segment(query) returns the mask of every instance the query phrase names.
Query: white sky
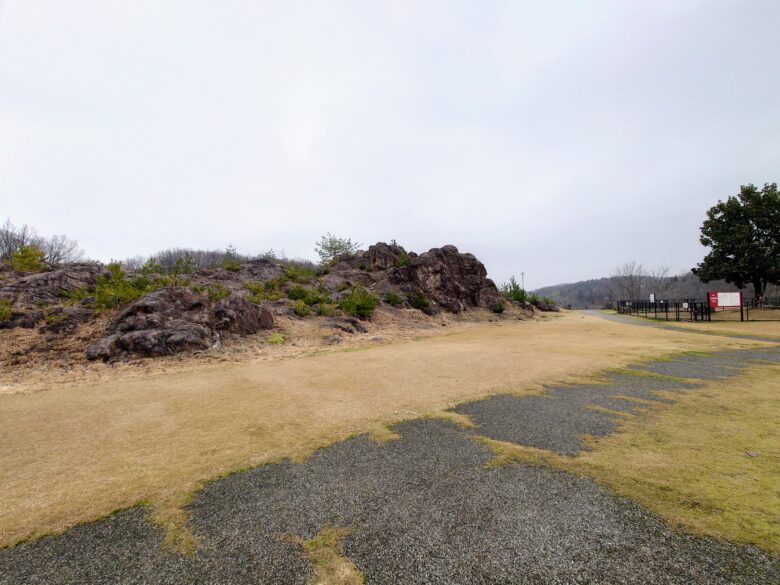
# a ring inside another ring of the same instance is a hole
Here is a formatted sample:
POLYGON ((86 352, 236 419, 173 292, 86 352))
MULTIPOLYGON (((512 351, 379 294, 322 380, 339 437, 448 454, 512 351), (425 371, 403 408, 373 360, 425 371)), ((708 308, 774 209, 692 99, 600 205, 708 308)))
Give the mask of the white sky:
POLYGON ((528 288, 607 275, 619 263, 629 259, 689 269, 704 254, 697 233, 707 207, 739 190, 739 184, 780 181, 780 4, 777 0, 504 2, 440 1, 341 2, 0 0, 0 218, 33 225, 43 234, 66 233, 96 259, 124 258, 173 246, 221 248, 231 242, 244 254, 282 248, 291 256, 313 257, 313 243, 327 230, 368 244, 394 238, 415 252, 449 243, 477 254, 497 282, 524 271, 528 288))

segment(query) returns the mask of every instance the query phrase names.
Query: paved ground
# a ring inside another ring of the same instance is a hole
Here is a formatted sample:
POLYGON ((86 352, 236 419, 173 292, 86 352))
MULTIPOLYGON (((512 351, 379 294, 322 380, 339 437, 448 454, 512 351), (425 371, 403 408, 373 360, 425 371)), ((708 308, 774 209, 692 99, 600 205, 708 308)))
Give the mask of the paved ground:
MULTIPOLYGON (((352 529, 343 544, 344 552, 371 584, 424 583, 459 584, 500 583, 702 583, 780 583, 780 560, 756 549, 683 534, 670 529, 661 519, 589 480, 557 470, 520 464, 493 469, 483 467, 492 454, 469 436, 478 434, 573 455, 582 448, 579 434, 606 435, 615 429, 613 416, 586 408, 590 404, 629 412, 635 405, 613 395, 659 400, 652 390, 696 391, 694 383, 632 375, 613 375, 608 385, 581 385, 549 388, 545 395, 528 397, 500 396, 457 407, 480 426, 470 431, 442 421, 411 421, 396 427, 402 438, 382 445, 362 436, 320 450, 304 464, 284 463, 260 467, 213 482, 200 492, 191 506, 191 526, 201 546, 192 558, 161 549, 161 531, 146 522, 143 507, 122 512, 102 521, 72 529, 61 536, 49 537, 0 551, 0 584, 231 583, 305 584, 312 578, 312 569, 301 548, 289 535, 310 539, 327 525, 352 529)), ((725 352, 714 357, 694 356, 633 366, 640 370, 698 379, 736 376, 751 359, 780 361, 780 349, 725 352)))

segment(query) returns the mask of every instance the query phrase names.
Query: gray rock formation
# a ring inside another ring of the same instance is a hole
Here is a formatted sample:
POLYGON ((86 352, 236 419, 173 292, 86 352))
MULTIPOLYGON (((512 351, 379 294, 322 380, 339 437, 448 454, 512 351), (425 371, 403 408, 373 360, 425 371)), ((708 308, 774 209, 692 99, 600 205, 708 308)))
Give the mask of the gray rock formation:
POLYGON ((108 336, 87 347, 86 354, 88 359, 109 359, 128 354, 135 354, 151 356, 187 351, 208 349, 218 341, 222 332, 250 334, 263 329, 271 329, 274 324, 273 315, 266 309, 258 308, 238 293, 213 303, 205 293, 197 293, 186 287, 160 289, 139 299, 122 311, 115 320, 108 336))

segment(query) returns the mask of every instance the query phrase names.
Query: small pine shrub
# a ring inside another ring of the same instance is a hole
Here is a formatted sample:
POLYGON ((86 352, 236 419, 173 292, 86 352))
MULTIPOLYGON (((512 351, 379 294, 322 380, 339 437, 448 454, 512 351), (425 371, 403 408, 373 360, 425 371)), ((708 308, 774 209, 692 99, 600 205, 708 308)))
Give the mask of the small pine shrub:
POLYGON ((430 303, 429 299, 420 291, 413 291, 407 295, 407 299, 412 307, 420 310, 424 310, 429 307, 430 303))
POLYGON ((528 302, 535 305, 539 303, 540 299, 538 295, 535 293, 533 293, 528 296, 528 302))
POLYGON ((505 305, 503 301, 499 301, 493 308, 493 312, 497 314, 501 314, 504 313, 505 309, 505 305))
POLYGON ((143 265, 140 269, 139 272, 144 275, 157 274, 165 274, 165 269, 162 265, 157 259, 153 258, 149 258, 143 265))
POLYGON ((301 300, 306 299, 308 294, 308 290, 304 287, 296 284, 291 287, 287 290, 287 297, 291 300, 301 300))
MULTIPOLYGON (((245 283, 245 287, 250 293, 247 297, 248 301, 258 304, 264 300, 273 301, 278 300, 282 297, 280 281, 271 280, 266 282, 258 281, 252 281, 245 283)), ((286 283, 286 277, 284 281, 286 283)))
POLYGON ((196 271, 197 266, 193 259, 189 254, 186 254, 177 258, 170 271, 170 275, 177 276, 183 274, 190 274, 196 271))
POLYGON ((399 256, 398 261, 398 266, 402 267, 410 265, 412 261, 412 259, 410 255, 406 253, 403 253, 399 256))
POLYGON ((396 307, 402 305, 404 301, 400 295, 395 291, 390 290, 386 293, 384 297, 384 301, 389 304, 396 307))
POLYGON ((304 301, 309 305, 326 304, 332 301, 330 293, 327 289, 323 288, 319 288, 315 289, 313 288, 308 290, 304 301))
POLYGON ((517 282, 514 276, 512 276, 509 281, 502 286, 500 291, 503 296, 509 300, 520 302, 525 302, 528 298, 528 294, 517 282))
POLYGON ((270 344, 278 345, 284 343, 285 339, 283 335, 280 333, 276 332, 272 334, 268 338, 267 342, 270 344))
POLYGON ((555 305, 555 300, 547 296, 543 296, 545 297, 542 297, 542 302, 548 305, 553 306, 555 305))
POLYGON ((319 316, 327 317, 332 315, 335 311, 335 305, 328 303, 321 303, 316 306, 315 313, 319 316))
POLYGON ((45 256, 44 252, 36 246, 32 245, 25 245, 20 247, 12 253, 10 259, 6 262, 17 272, 27 272, 32 273, 44 271, 47 266, 44 260, 45 256))
POLYGON ((207 286, 206 291, 211 301, 218 301, 222 299, 227 298, 231 294, 229 290, 221 283, 214 283, 207 286))
POLYGON ((229 271, 236 272, 240 270, 241 266, 240 259, 236 250, 231 244, 226 249, 224 257, 221 264, 221 267, 229 271))
POLYGON ((317 273, 316 269, 305 266, 301 264, 291 263, 285 266, 285 274, 290 281, 299 284, 311 284, 317 277, 317 273))
POLYGON ((0 298, 0 322, 7 321, 11 319, 13 313, 12 310, 12 304, 10 300, 4 298, 0 298))
POLYGON ((91 293, 89 289, 85 287, 77 287, 79 288, 69 289, 70 290, 61 289, 59 295, 62 298, 66 301, 79 302, 90 296, 91 293))
POLYGON ((294 312, 301 317, 305 317, 311 314, 311 310, 309 306, 302 300, 298 300, 294 302, 292 307, 294 312))
POLYGON ((111 262, 107 267, 110 274, 106 276, 97 276, 95 289, 96 307, 104 309, 109 309, 129 303, 146 294, 163 287, 171 285, 171 277, 151 280, 145 275, 128 279, 119 262, 111 262))
POLYGON ((340 308, 347 314, 362 318, 370 317, 380 302, 379 297, 361 286, 354 286, 349 293, 343 296, 339 303, 340 308))

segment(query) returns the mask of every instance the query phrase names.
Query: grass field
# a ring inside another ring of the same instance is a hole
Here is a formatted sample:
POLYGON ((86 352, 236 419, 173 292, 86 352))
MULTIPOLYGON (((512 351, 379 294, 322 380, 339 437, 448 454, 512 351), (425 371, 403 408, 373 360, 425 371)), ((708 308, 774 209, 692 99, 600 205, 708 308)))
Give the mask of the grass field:
POLYGON ((93 384, 53 386, 46 392, 0 396, 0 546, 58 531, 143 501, 151 506, 155 518, 183 548, 188 546, 187 534, 179 530, 185 519, 181 508, 202 483, 226 473, 284 458, 304 458, 317 448, 357 433, 382 432, 386 423, 440 412, 460 402, 507 390, 528 393, 540 390, 542 384, 565 381, 651 356, 689 350, 710 350, 761 345, 752 341, 696 335, 610 322, 572 312, 555 319, 529 322, 505 322, 422 339, 348 351, 269 362, 258 361, 129 379, 118 377, 93 384))

